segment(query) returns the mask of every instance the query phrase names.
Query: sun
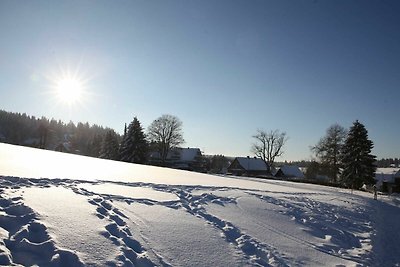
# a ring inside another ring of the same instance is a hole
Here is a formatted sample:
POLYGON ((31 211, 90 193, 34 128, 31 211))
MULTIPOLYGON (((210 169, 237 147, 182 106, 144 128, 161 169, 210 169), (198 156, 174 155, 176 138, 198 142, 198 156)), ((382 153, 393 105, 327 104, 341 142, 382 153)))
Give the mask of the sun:
POLYGON ((85 68, 84 67, 82 62, 77 63, 75 66, 68 62, 64 62, 64 64, 59 64, 51 68, 43 74, 48 83, 45 93, 48 97, 50 101, 60 108, 67 107, 71 111, 77 108, 85 107, 92 100, 94 95, 91 89, 92 89, 90 85, 94 75, 85 68))
POLYGON ((74 104, 77 102, 81 100, 84 89, 84 85, 82 81, 76 78, 72 77, 63 77, 56 81, 56 83, 55 87, 57 96, 61 101, 66 103, 69 104, 74 104))

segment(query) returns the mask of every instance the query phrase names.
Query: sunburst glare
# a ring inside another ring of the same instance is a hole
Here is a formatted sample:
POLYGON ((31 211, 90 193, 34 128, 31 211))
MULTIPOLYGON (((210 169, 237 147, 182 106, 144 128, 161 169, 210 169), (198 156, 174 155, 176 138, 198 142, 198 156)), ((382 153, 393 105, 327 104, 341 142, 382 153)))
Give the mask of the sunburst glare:
POLYGON ((71 77, 65 77, 56 82, 56 92, 57 96, 61 101, 71 105, 81 100, 82 95, 84 88, 82 81, 76 79, 71 77))
POLYGON ((78 104, 81 104, 86 101, 86 99, 88 96, 88 79, 84 77, 83 73, 80 72, 78 66, 75 70, 71 70, 68 66, 67 68, 60 68, 57 73, 53 72, 52 74, 48 76, 48 79, 51 83, 51 93, 58 103, 65 104, 69 106, 74 106, 78 104))

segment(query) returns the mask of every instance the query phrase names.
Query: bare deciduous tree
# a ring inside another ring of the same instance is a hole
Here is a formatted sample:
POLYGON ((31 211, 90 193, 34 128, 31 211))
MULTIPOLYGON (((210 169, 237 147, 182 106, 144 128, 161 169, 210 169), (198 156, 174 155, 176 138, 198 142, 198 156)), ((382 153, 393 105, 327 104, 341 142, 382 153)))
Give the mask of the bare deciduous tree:
POLYGON ((150 142, 156 145, 162 162, 165 163, 168 153, 171 149, 178 146, 184 142, 182 131, 182 122, 176 116, 168 115, 163 115, 152 122, 148 129, 147 135, 150 142))
POLYGON ((316 154, 316 156, 320 162, 325 165, 329 168, 328 172, 333 182, 337 182, 337 178, 340 173, 340 165, 341 167, 340 157, 342 152, 342 148, 344 144, 347 134, 347 130, 338 124, 333 124, 327 129, 326 134, 315 146, 310 149, 316 154))
POLYGON ((286 132, 281 132, 278 130, 267 132, 263 130, 258 129, 256 134, 252 137, 256 139, 256 141, 252 146, 252 151, 256 156, 261 158, 271 166, 273 166, 276 157, 280 156, 284 153, 283 148, 287 140, 286 132))

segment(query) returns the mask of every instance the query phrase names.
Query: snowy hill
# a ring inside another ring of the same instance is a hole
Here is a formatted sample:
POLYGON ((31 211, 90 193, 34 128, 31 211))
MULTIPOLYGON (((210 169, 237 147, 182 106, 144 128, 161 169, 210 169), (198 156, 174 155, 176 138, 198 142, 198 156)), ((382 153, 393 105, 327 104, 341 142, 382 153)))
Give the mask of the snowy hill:
POLYGON ((0 144, 0 265, 77 266, 357 266, 400 266, 400 214, 398 198, 382 196, 375 202, 369 193, 357 192, 353 194, 346 190, 319 186, 278 181, 215 176, 176 170, 117 162, 16 146, 0 144))

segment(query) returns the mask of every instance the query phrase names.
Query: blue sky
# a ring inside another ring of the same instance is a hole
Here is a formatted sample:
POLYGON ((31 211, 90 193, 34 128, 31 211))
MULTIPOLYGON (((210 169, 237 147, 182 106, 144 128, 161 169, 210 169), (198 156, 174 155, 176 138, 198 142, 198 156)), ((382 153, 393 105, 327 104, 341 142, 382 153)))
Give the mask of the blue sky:
POLYGON ((121 133, 125 124, 136 115, 145 127, 162 114, 176 115, 182 120, 186 146, 199 147, 207 154, 223 154, 233 156, 249 156, 253 136, 257 129, 285 131, 289 137, 282 160, 310 159, 310 149, 333 123, 338 123, 347 128, 357 119, 364 123, 375 146, 374 153, 379 157, 398 157, 400 149, 399 135, 400 129, 399 107, 400 91, 400 3, 396 1, 159 1, 8 1, 2 0, 0 6, 0 109, 59 119, 94 123, 113 128, 121 133), (85 81, 86 93, 78 104, 67 105, 56 100, 52 86, 59 73, 68 70, 75 72, 85 81))

